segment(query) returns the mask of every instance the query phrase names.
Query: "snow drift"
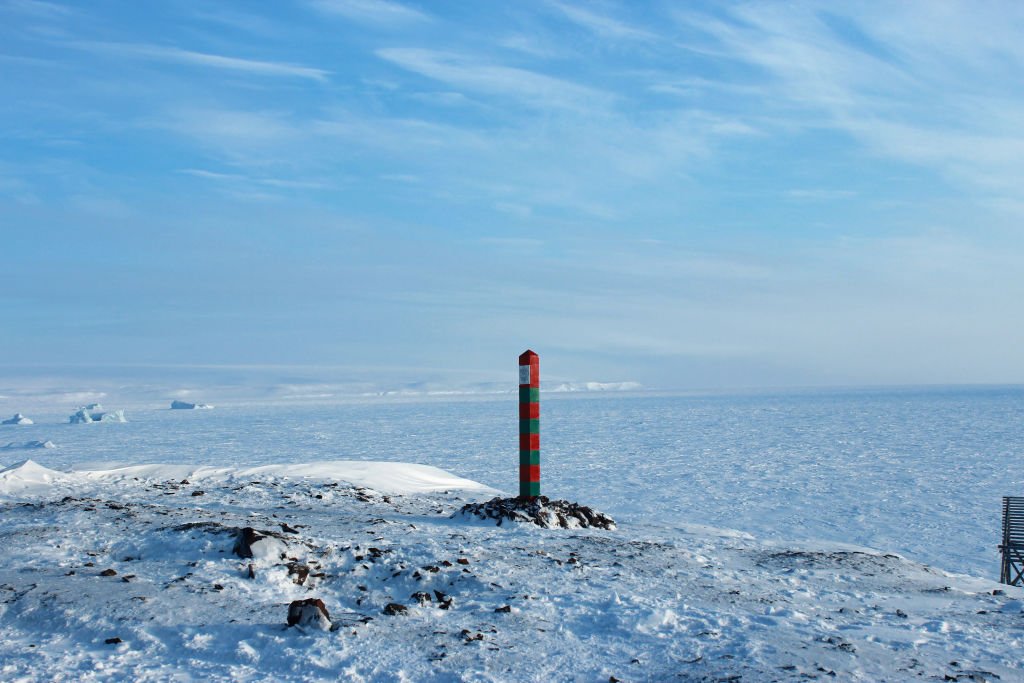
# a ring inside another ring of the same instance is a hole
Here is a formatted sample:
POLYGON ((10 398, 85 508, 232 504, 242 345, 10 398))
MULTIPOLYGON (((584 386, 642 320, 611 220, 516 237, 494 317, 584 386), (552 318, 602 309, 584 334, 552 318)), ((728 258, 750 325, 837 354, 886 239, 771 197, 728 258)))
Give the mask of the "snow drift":
POLYGON ((33 460, 29 459, 15 464, 0 471, 0 494, 36 493, 48 490, 54 483, 65 479, 66 475, 37 464, 33 460))
POLYGON ((360 461, 332 461, 310 464, 275 464, 248 468, 161 464, 134 465, 107 469, 62 472, 46 468, 29 459, 0 471, 0 496, 20 493, 25 491, 42 492, 46 485, 61 483, 71 486, 90 482, 121 483, 185 480, 207 484, 241 480, 306 480, 347 483, 386 494, 425 494, 455 490, 485 493, 496 493, 493 489, 477 482, 459 477, 436 467, 411 463, 360 461))

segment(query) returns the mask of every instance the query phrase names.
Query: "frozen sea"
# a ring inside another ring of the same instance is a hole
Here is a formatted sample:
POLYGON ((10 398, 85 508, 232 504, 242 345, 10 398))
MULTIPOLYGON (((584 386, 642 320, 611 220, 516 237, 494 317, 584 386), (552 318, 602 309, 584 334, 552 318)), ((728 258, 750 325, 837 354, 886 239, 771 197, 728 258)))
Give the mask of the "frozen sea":
MULTIPOLYGON (((743 531, 761 540, 840 542, 893 552, 949 571, 997 579, 1001 495, 1024 495, 1024 386, 791 391, 740 394, 662 395, 635 393, 587 395, 542 394, 542 492, 548 496, 579 501, 610 513, 624 527, 703 525, 743 531)), ((107 409, 127 407, 127 424, 67 425, 70 408, 26 410, 16 405, 2 405, 4 418, 20 409, 36 421, 36 425, 0 427, 0 445, 50 439, 59 448, 42 450, 0 449, 0 466, 30 458, 53 469, 106 467, 114 464, 183 463, 236 466, 334 460, 390 460, 434 465, 506 492, 516 492, 517 454, 516 395, 395 399, 325 403, 223 404, 210 411, 173 411, 164 406, 118 403, 115 394, 103 401, 107 409)))

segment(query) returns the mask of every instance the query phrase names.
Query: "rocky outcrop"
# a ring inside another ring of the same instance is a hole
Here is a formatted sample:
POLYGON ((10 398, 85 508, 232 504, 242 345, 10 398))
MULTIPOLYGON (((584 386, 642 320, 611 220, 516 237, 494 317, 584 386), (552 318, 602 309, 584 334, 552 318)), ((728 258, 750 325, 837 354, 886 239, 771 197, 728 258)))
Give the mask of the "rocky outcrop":
POLYGON ((589 507, 563 500, 551 500, 545 496, 539 496, 531 499, 519 497, 509 498, 496 497, 484 503, 473 503, 463 506, 455 516, 469 517, 495 521, 500 527, 504 521, 531 523, 546 528, 597 528, 611 530, 616 528, 614 520, 606 515, 589 507))

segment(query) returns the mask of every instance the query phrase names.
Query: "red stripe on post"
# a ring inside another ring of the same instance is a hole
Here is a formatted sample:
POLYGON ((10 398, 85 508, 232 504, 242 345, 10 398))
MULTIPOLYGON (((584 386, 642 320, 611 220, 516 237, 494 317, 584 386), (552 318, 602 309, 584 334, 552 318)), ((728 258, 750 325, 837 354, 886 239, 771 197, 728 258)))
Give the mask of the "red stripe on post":
POLYGON ((520 450, 536 451, 540 450, 540 434, 520 434, 520 441, 519 439, 520 450))
POLYGON ((519 419, 539 419, 539 403, 535 402, 531 403, 519 403, 519 419))
POLYGON ((520 465, 520 482, 540 482, 540 465, 520 465))

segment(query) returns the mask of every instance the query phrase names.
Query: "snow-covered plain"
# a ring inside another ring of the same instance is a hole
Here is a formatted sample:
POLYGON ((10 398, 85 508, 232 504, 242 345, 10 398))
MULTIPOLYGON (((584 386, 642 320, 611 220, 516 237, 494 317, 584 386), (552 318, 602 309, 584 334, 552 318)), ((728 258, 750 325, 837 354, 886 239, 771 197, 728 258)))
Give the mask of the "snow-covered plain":
POLYGON ((36 425, 18 426, 18 439, 55 440, 57 450, 0 452, 0 485, 5 553, 0 564, 0 679, 9 680, 207 679, 528 680, 894 680, 1024 680, 1024 590, 998 585, 999 497, 1023 492, 1024 389, 1007 388, 793 393, 738 396, 613 396, 542 399, 544 493, 594 506, 617 519, 617 531, 493 527, 452 516, 462 504, 515 490, 515 399, 280 405, 218 404, 218 411, 168 411, 165 404, 132 407, 131 422, 68 426, 65 406, 33 410, 36 425), (278 529, 286 556, 244 560, 232 554, 236 528, 278 529), (340 628, 329 633, 284 627, 290 600, 321 597, 340 628), (309 566, 309 578, 298 586, 287 564, 309 566), (408 607, 402 616, 381 613, 392 601, 408 607), (454 599, 442 610, 435 590, 454 599), (431 602, 420 605, 414 593, 430 593, 431 602))

